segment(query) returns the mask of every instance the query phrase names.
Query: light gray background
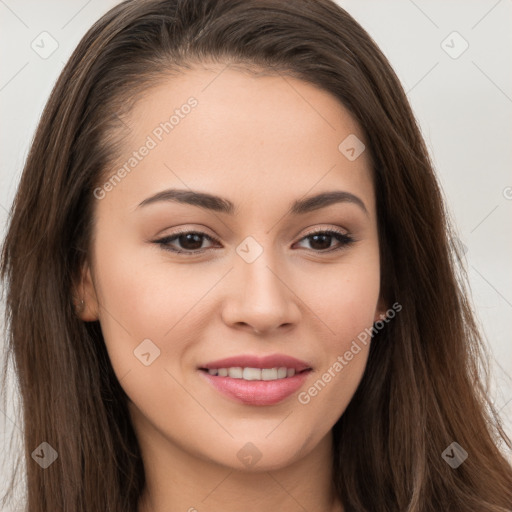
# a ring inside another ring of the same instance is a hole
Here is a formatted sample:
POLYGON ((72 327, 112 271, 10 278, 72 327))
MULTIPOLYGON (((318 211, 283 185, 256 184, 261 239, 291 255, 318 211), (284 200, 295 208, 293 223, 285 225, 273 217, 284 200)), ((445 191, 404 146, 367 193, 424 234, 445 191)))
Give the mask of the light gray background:
MULTIPOLYGON (((418 119, 433 158, 459 238, 467 249, 465 256, 475 310, 487 337, 493 360, 493 398, 506 423, 507 431, 512 435, 512 348, 510 332, 512 314, 512 232, 510 228, 512 207, 512 0, 506 0, 413 0, 345 0, 338 2, 362 24, 386 54, 402 82, 418 119), (457 55, 465 44, 469 45, 464 53, 457 55)), ((103 13, 119 2, 115 0, 70 0, 66 1, 0 0, 0 49, 1 53, 0 104, 2 127, 0 134, 1 157, 0 180, 0 238, 4 235, 7 215, 37 122, 53 85, 64 64, 85 32, 103 13), (58 42, 58 48, 47 58, 43 58, 31 48, 32 41, 49 51, 51 40, 40 35, 45 30, 58 42)), ((10 406, 0 409, 0 449, 2 453, 12 428, 16 434, 21 434, 21 423, 10 406)), ((4 471, 11 468, 7 460, 0 469, 0 482, 4 482, 4 471)))

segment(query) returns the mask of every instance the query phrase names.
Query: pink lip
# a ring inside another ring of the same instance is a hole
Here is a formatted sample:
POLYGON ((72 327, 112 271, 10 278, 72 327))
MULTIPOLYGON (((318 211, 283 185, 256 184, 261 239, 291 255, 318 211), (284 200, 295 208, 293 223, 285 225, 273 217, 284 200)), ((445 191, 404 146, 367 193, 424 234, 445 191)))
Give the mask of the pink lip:
POLYGON ((311 367, 308 363, 286 355, 277 354, 263 357, 246 355, 236 356, 215 361, 201 366, 200 370, 201 375, 220 392, 229 397, 244 404, 262 406, 277 404, 298 390, 302 385, 310 372, 311 367), (228 367, 273 368, 285 367, 295 369, 296 374, 292 377, 270 381, 249 381, 227 377, 214 376, 207 373, 206 369, 230 368, 228 367))
POLYGON ((280 354, 273 354, 275 355, 263 356, 241 355, 218 360, 203 365, 199 368, 209 369, 213 369, 235 367, 240 367, 244 368, 248 367, 253 368, 280 368, 278 367, 294 368, 297 373, 312 367, 308 363, 286 355, 280 354))
POLYGON ((300 388, 311 371, 307 370, 303 372, 287 378, 270 381, 249 381, 227 377, 213 376, 204 371, 200 372, 216 389, 225 395, 247 405, 256 405, 261 406, 272 405, 280 402, 295 392, 300 388))

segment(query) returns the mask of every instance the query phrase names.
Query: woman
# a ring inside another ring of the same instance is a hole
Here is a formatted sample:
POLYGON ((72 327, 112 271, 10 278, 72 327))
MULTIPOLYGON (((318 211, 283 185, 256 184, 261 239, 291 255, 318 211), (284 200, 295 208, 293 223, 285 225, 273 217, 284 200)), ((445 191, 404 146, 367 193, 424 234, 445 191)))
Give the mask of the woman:
POLYGON ((450 227, 428 154, 403 91, 387 60, 362 28, 332 1, 129 0, 112 9, 87 32, 60 76, 44 112, 21 179, 3 249, 1 271, 7 287, 8 341, 17 369, 24 410, 28 511, 161 511, 165 510, 454 511, 504 511, 512 509, 512 469, 500 451, 500 441, 511 447, 478 374, 482 344, 449 243, 450 227))

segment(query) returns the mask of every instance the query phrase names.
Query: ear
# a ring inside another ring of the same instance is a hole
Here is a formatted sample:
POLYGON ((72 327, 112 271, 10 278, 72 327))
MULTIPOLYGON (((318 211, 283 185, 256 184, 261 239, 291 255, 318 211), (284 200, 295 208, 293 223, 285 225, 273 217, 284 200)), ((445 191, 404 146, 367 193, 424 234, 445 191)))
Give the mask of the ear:
POLYGON ((89 264, 85 262, 80 272, 79 284, 75 287, 74 300, 77 315, 83 322, 91 322, 99 319, 99 304, 89 264))
POLYGON ((388 307, 382 295, 379 299, 376 310, 375 314, 374 321, 375 322, 379 320, 383 320, 386 316, 386 312, 388 309, 388 307))

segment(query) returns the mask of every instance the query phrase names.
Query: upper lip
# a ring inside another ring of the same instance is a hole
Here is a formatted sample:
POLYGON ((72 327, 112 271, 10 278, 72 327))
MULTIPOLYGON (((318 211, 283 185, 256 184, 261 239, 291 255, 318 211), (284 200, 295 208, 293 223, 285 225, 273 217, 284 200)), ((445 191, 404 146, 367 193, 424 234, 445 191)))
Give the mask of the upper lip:
POLYGON ((279 354, 274 354, 272 355, 263 356, 247 355, 239 355, 213 361, 200 366, 201 369, 214 369, 235 367, 250 368, 280 368, 278 367, 294 368, 296 372, 299 372, 307 369, 311 369, 311 365, 306 362, 287 355, 279 354))

